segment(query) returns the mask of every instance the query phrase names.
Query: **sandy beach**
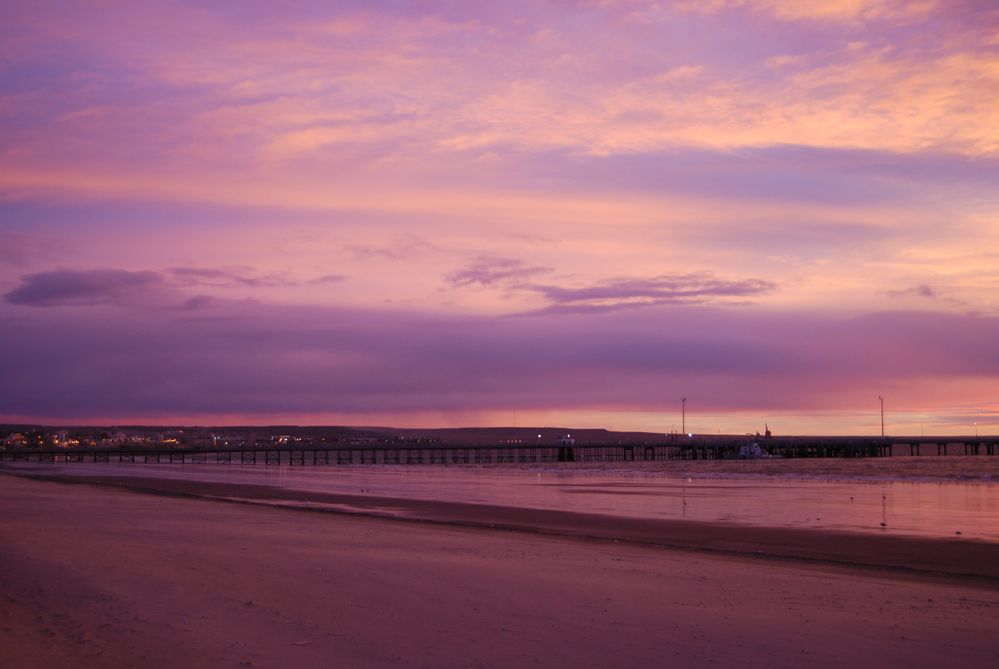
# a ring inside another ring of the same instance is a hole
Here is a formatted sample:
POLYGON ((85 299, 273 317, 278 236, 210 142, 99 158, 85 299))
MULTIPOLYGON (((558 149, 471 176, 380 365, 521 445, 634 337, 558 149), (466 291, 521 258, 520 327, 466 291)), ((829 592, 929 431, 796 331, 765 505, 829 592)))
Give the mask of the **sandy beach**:
MULTIPOLYGON (((234 490, 165 490, 141 492, 110 484, 83 485, 0 476, 3 520, 0 524, 0 665, 12 667, 318 667, 711 666, 832 667, 836 666, 991 667, 999 663, 999 581, 995 576, 995 546, 970 543, 987 566, 946 565, 953 558, 928 542, 910 544, 918 563, 898 568, 848 566, 857 545, 833 561, 822 557, 765 557, 787 539, 795 554, 793 537, 743 534, 740 546, 701 550, 711 540, 694 532, 687 545, 664 547, 649 541, 601 538, 609 529, 584 518, 509 518, 508 529, 489 526, 503 510, 464 508, 465 520, 451 518, 458 509, 418 508, 397 518, 301 510, 203 499, 198 494, 232 494, 234 490)), ((245 500, 263 492, 243 489, 245 500)))

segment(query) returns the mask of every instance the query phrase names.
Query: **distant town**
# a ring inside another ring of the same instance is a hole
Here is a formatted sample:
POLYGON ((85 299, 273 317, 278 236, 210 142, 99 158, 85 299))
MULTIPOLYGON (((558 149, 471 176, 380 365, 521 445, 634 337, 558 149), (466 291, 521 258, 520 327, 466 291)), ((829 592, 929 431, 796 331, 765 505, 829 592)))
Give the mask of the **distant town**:
POLYGON ((22 424, 18 425, 0 425, 0 445, 5 449, 146 448, 167 449, 232 449, 285 447, 296 448, 315 448, 357 445, 421 445, 468 444, 510 445, 595 444, 642 444, 662 442, 666 436, 660 433, 632 432, 613 432, 601 429, 576 429, 560 427, 402 429, 384 427, 296 426, 185 427, 177 426, 50 426, 22 424))

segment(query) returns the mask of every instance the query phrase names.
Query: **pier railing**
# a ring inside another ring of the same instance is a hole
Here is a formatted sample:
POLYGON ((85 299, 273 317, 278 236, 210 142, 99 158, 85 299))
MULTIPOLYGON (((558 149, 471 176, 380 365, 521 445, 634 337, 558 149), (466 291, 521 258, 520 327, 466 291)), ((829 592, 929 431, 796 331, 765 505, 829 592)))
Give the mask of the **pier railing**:
POLYGON ((263 465, 314 466, 341 465, 522 464, 737 459, 744 457, 802 458, 919 456, 926 455, 999 455, 999 438, 957 438, 945 437, 923 438, 787 437, 756 440, 752 438, 679 438, 655 444, 511 445, 417 445, 395 444, 280 446, 220 448, 173 448, 139 447, 47 449, 24 447, 0 449, 0 462, 44 462, 263 465))

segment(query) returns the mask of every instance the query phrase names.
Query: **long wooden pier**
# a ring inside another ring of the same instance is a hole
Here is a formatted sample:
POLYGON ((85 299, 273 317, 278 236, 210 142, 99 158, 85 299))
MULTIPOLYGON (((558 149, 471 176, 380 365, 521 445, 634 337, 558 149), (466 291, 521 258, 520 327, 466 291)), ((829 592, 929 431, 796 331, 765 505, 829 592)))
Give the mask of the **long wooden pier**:
POLYGON ((661 443, 631 444, 539 445, 427 445, 385 444, 284 446, 220 448, 173 448, 139 447, 46 449, 26 448, 0 449, 0 462, 21 462, 270 465, 280 466, 482 464, 566 463, 738 459, 750 452, 761 452, 766 456, 781 458, 877 457, 942 455, 999 456, 999 437, 900 437, 886 438, 840 437, 807 437, 745 438, 720 436, 716 437, 671 438, 661 443))

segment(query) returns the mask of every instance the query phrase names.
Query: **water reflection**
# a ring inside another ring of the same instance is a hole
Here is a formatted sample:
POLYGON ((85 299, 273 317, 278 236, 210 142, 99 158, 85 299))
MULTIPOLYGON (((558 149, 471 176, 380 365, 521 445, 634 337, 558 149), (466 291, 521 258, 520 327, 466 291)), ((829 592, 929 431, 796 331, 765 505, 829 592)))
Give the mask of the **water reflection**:
POLYGON ((896 458, 858 461, 698 462, 636 463, 605 465, 552 465, 292 467, 288 466, 63 464, 27 465, 32 469, 63 474, 148 476, 269 485, 290 489, 562 510, 630 517, 682 519, 764 526, 806 527, 866 533, 884 533, 941 537, 948 536, 999 542, 999 458, 943 457, 939 458, 896 458))

